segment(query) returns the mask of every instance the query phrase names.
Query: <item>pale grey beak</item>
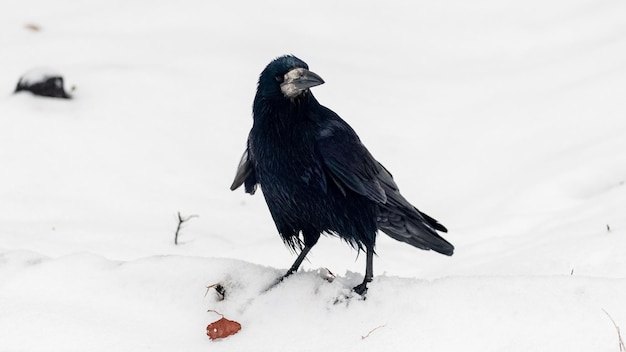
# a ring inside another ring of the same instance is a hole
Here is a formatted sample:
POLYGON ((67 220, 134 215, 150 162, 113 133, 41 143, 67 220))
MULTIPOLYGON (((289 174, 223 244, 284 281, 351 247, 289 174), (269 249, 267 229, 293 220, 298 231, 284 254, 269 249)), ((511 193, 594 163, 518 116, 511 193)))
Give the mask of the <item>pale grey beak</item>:
POLYGON ((303 68, 297 68, 290 71, 284 75, 284 80, 280 87, 284 95, 289 98, 294 98, 296 97, 309 88, 325 83, 321 77, 313 72, 303 68))

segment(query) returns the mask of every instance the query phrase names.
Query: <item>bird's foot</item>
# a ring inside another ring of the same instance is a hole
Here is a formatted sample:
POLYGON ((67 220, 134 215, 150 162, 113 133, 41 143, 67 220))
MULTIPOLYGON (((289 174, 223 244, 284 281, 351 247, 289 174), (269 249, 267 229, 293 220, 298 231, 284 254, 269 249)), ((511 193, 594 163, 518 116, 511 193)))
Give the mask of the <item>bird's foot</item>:
POLYGON ((360 296, 364 298, 365 298, 365 294, 367 293, 367 283, 370 281, 364 281, 356 286, 351 290, 357 293, 360 296))
POLYGON ((354 287, 349 291, 345 289, 335 298, 334 305, 340 304, 344 304, 348 305, 353 299, 360 300, 366 300, 366 294, 368 289, 367 284, 371 281, 365 281, 360 284, 354 287), (358 296, 354 295, 355 292, 358 296))
POLYGON ((287 273, 280 277, 275 280, 265 291, 266 292, 272 289, 276 286, 280 284, 282 282, 288 277, 294 273, 294 272, 291 268, 287 273))
POLYGON ((277 279, 276 285, 277 284, 281 282, 290 276, 298 270, 296 269, 294 269, 293 267, 289 269, 284 275, 277 279))
POLYGON ((264 292, 270 291, 272 289, 277 286, 282 282, 285 277, 286 276, 282 276, 276 279, 266 288, 264 292))

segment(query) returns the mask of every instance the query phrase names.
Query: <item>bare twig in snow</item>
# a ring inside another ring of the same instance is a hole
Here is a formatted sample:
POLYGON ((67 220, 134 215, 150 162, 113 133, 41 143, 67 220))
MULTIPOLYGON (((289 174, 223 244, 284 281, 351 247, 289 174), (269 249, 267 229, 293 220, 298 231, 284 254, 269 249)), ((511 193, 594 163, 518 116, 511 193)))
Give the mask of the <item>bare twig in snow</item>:
POLYGON ((225 290, 224 286, 220 283, 218 283, 216 284, 210 285, 206 287, 205 298, 212 287, 213 288, 214 288, 218 296, 218 300, 220 301, 224 300, 226 291, 225 290))
POLYGON ((223 314, 218 312, 219 311, 213 310, 209 310, 206 312, 210 312, 215 313, 221 316, 221 317, 225 317, 224 316, 223 314))
POLYGON ((175 245, 179 244, 178 243, 178 239, 179 233, 181 229, 183 224, 189 220, 195 217, 200 217, 197 215, 192 215, 185 217, 182 216, 180 212, 177 213, 178 217, 178 225, 175 234, 175 245))
POLYGON ((604 309, 601 310, 609 317, 609 318, 613 324, 616 329, 618 337, 619 347, 620 352, 624 352, 626 351, 626 347, 622 338, 619 326, 616 323, 610 314, 604 309))
POLYGON ((365 339, 369 337, 370 335, 371 334, 376 330, 386 326, 386 324, 385 324, 378 326, 368 332, 367 335, 363 336, 360 337, 363 339, 365 339))

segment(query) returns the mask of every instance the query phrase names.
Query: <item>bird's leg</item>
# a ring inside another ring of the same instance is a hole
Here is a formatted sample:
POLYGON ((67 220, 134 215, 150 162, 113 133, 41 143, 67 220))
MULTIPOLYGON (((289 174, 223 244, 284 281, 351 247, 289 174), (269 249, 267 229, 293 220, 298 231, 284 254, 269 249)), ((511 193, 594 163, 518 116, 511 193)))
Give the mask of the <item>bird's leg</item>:
POLYGON ((297 271, 303 261, 310 250, 311 250, 312 246, 305 246, 302 250, 301 252, 285 275, 280 278, 280 282, 281 281, 297 271))
POLYGON ((291 275, 296 272, 312 248, 317 242, 321 234, 321 233, 314 231, 303 231, 304 242, 304 246, 296 259, 288 271, 273 284, 266 290, 268 290, 275 286, 291 275))
POLYGON ((353 289, 358 295, 364 296, 367 291, 367 284, 372 281, 373 277, 373 260, 374 252, 373 248, 366 248, 366 268, 365 275, 364 279, 362 283, 354 287, 353 289))
POLYGON ((312 229, 302 230, 304 246, 299 255, 291 267, 284 276, 280 278, 279 282, 292 274, 297 271, 303 261, 309 252, 312 248, 318 241, 320 237, 321 233, 312 229))
POLYGON ((274 287, 280 283, 286 278, 297 271, 299 267, 304 260, 306 256, 309 252, 311 250, 312 246, 305 246, 295 261, 287 272, 282 276, 275 281, 271 286, 266 289, 266 291, 269 290, 274 287))

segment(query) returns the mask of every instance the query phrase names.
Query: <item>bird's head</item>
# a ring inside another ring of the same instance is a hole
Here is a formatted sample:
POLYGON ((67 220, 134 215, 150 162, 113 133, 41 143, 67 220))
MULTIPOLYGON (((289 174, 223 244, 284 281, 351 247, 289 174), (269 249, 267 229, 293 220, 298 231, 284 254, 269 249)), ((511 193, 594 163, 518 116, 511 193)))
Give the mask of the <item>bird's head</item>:
POLYGON ((308 70, 308 65, 303 61, 292 55, 285 55, 277 58, 267 65, 261 74, 258 82, 257 95, 267 99, 284 99, 293 100, 301 96, 303 93, 308 92, 309 88, 323 84, 324 80, 318 75, 308 70))

